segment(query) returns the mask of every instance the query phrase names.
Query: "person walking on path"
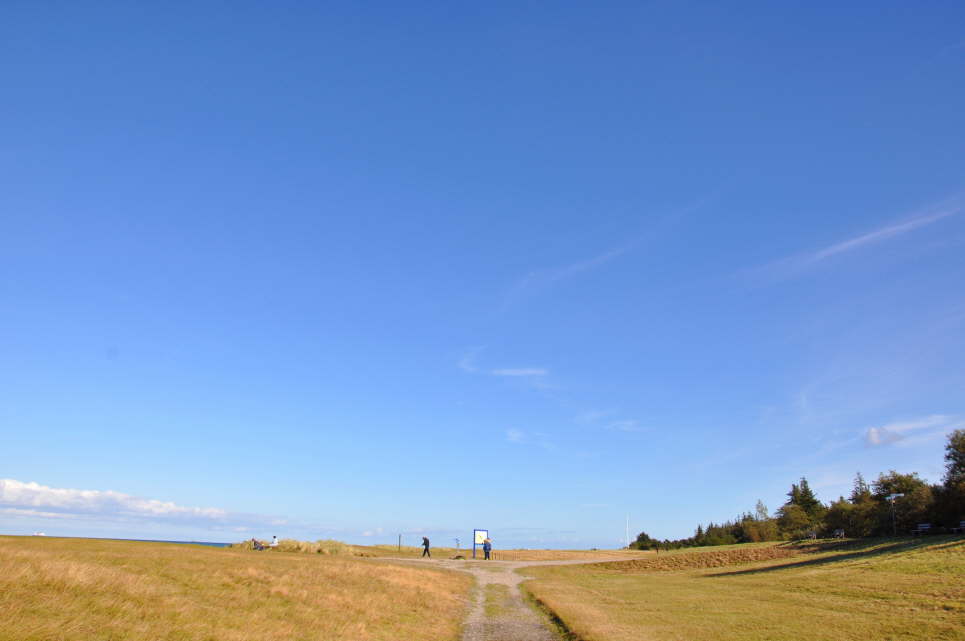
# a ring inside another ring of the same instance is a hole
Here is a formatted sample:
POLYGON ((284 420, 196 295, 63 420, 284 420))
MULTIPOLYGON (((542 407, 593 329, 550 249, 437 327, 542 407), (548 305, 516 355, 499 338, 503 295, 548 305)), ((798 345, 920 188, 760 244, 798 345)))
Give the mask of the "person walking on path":
POLYGON ((422 557, 428 556, 431 560, 430 546, 430 542, 428 538, 424 536, 422 540, 422 545, 424 549, 422 557))
POLYGON ((484 560, 490 560, 491 553, 492 547, 491 539, 486 538, 483 544, 484 556, 484 560))

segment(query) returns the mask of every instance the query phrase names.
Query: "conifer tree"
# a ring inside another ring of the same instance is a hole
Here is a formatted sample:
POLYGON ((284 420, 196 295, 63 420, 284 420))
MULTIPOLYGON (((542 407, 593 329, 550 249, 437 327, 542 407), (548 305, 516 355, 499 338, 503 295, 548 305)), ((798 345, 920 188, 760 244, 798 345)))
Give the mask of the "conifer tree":
POLYGON ((797 504, 812 518, 819 514, 822 505, 810 488, 806 478, 802 477, 799 489, 799 496, 797 504))
POLYGON ((946 471, 944 480, 946 487, 951 487, 960 483, 965 482, 965 429, 957 429, 948 436, 945 458, 946 464, 946 471))
POLYGON ((865 502, 872 498, 871 488, 864 478, 860 471, 856 475, 853 486, 853 489, 849 499, 853 504, 857 504, 865 502))
POLYGON ((800 497, 800 489, 798 485, 792 482, 791 490, 787 494, 789 498, 785 505, 799 505, 800 497))
POLYGON ((760 521, 765 521, 769 519, 769 515, 768 510, 766 506, 760 498, 757 502, 755 512, 755 520, 760 521))

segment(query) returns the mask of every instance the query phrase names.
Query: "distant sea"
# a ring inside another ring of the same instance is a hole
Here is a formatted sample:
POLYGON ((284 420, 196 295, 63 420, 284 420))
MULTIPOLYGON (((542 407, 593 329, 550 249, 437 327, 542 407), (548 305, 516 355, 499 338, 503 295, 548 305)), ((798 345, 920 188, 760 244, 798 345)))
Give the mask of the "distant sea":
POLYGON ((231 545, 231 543, 217 542, 195 541, 158 540, 139 539, 108 539, 111 540, 119 540, 126 541, 147 542, 169 543, 178 544, 186 544, 201 545, 215 547, 227 547, 231 545))

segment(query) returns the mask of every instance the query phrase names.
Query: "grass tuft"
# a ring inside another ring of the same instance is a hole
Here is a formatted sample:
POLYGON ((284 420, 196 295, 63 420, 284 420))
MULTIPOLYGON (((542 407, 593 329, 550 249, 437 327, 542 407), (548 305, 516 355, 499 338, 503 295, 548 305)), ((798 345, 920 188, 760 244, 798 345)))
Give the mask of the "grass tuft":
MULTIPOLYGON (((277 546, 263 551, 349 556, 376 556, 364 549, 340 541, 328 539, 313 542, 290 539, 280 539, 277 546)), ((230 548, 240 550, 255 551, 254 545, 250 539, 239 543, 232 544, 230 548)))
POLYGON ((484 611, 487 617, 493 618, 501 616, 507 609, 507 602, 510 598, 510 591, 508 586, 503 584, 488 584, 485 586, 484 599, 484 611))

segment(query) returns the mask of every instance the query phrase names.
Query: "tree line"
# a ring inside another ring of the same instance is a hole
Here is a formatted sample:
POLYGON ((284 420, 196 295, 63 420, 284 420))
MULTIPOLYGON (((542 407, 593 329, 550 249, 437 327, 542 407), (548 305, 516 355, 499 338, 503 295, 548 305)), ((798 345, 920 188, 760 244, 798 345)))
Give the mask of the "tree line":
POLYGON ((746 512, 731 521, 698 526, 693 536, 683 539, 659 541, 642 532, 629 547, 636 549, 666 549, 833 536, 838 530, 848 537, 888 536, 908 533, 920 523, 930 523, 936 532, 958 527, 965 518, 965 430, 959 429, 949 434, 945 454, 946 468, 942 483, 930 484, 914 473, 902 474, 893 470, 881 474, 870 485, 859 472, 856 476, 850 495, 825 505, 818 499, 804 477, 791 485, 787 500, 772 516, 762 501, 758 501, 754 512, 746 512))

